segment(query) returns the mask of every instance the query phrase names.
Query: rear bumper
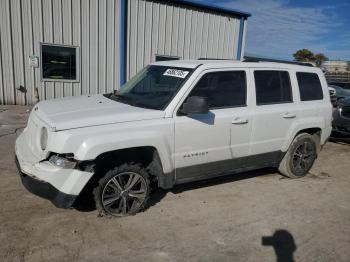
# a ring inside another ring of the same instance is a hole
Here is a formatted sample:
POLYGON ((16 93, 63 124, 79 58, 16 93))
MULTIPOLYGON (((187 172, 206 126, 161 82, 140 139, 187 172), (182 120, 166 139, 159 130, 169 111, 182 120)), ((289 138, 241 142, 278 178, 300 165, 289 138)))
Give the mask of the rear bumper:
POLYGON ((22 183, 27 190, 32 193, 40 197, 50 200, 56 207, 61 208, 68 208, 72 206, 77 196, 73 195, 66 194, 56 189, 55 187, 48 183, 34 178, 28 175, 24 174, 21 170, 21 168, 17 158, 15 156, 15 160, 19 175, 20 175, 22 183))

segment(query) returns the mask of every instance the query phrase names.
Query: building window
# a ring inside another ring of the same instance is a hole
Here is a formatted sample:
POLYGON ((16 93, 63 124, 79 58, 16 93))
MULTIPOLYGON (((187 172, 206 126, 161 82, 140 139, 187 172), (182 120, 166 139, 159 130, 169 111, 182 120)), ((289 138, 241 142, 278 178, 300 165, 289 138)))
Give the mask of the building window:
POLYGON ((181 58, 177 56, 173 56, 159 55, 154 56, 156 57, 156 62, 161 61, 165 61, 178 60, 181 58))
POLYGON ((57 45, 47 44, 41 44, 41 72, 43 81, 64 81, 75 82, 79 81, 79 52, 78 47, 70 46, 57 45))
POLYGON ((193 90, 191 92, 189 96, 197 96, 206 97, 208 101, 209 108, 212 109, 247 106, 246 105, 246 76, 245 71, 225 71, 221 72, 213 72, 205 74, 197 83, 193 90))
POLYGON ((298 72, 297 74, 296 72, 298 84, 299 85, 300 97, 301 101, 323 100, 323 93, 321 84, 318 75, 315 73, 310 73, 298 72))
POLYGON ((263 70, 261 71, 255 71, 254 73, 256 92, 256 101, 257 105, 275 104, 292 102, 292 95, 291 84, 289 74, 287 71, 271 71, 263 70))

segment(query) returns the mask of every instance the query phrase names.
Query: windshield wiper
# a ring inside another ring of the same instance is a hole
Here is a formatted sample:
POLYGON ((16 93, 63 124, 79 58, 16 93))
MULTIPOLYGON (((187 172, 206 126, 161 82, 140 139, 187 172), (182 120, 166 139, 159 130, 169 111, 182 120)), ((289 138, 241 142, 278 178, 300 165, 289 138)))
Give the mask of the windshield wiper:
POLYGON ((132 98, 127 96, 115 93, 109 97, 109 98, 115 101, 121 102, 127 104, 134 106, 150 109, 154 109, 158 110, 158 108, 157 107, 142 103, 143 102, 136 101, 132 98))
POLYGON ((124 102, 128 104, 132 104, 131 105, 133 104, 132 99, 131 97, 128 97, 124 95, 121 95, 116 93, 114 94, 113 94, 110 98, 116 101, 119 101, 124 102))

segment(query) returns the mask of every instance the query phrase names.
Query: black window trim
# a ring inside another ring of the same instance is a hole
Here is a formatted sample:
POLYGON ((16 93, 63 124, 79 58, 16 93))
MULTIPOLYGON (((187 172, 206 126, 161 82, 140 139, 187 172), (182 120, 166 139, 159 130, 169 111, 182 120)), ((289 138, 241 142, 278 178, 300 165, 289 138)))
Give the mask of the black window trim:
POLYGON ((209 108, 209 112, 211 110, 216 110, 232 108, 241 108, 246 107, 248 106, 247 102, 248 96, 248 80, 249 72, 247 69, 243 68, 234 68, 236 69, 231 68, 227 68, 227 69, 228 70, 221 70, 226 68, 212 68, 204 71, 197 77, 195 82, 190 88, 189 92, 185 95, 185 99, 181 102, 179 107, 178 107, 176 115, 179 116, 184 116, 180 111, 183 105, 191 93, 194 88, 196 87, 197 83, 201 80, 203 76, 209 73, 224 72, 233 72, 240 71, 245 73, 245 80, 246 84, 245 89, 245 104, 243 105, 231 106, 217 107, 209 108))
POLYGON ((296 82, 298 86, 299 97, 299 101, 302 103, 309 102, 315 102, 324 101, 325 99, 324 91, 321 80, 318 73, 317 72, 299 71, 295 71, 295 76, 296 82), (303 100, 302 100, 301 96, 300 87, 298 79, 298 73, 304 73, 313 74, 317 75, 317 77, 319 81, 321 88, 322 97, 321 99, 303 100))
POLYGON ((294 92, 292 83, 291 78, 291 74, 289 70, 285 68, 281 69, 271 68, 254 68, 252 74, 254 78, 255 96, 255 102, 256 106, 265 106, 283 104, 291 104, 295 102, 294 99, 294 92), (291 101, 284 101, 265 103, 258 103, 257 100, 256 84, 255 79, 255 74, 253 74, 257 71, 270 71, 283 72, 287 72, 289 80, 291 93, 291 101))
POLYGON ((56 82, 75 83, 79 83, 81 80, 81 57, 80 46, 63 44, 59 44, 43 42, 40 42, 40 78, 41 82, 56 82), (75 48, 76 50, 76 79, 58 79, 44 78, 43 75, 43 70, 42 61, 43 57, 42 52, 42 46, 45 46, 55 46, 62 47, 75 48))

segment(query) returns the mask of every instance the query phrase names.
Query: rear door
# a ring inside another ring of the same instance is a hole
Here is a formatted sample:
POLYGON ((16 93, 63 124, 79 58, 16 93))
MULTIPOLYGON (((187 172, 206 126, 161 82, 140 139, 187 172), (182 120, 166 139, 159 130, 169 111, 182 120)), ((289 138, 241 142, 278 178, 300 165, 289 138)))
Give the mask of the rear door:
POLYGON ((255 105, 252 132, 252 140, 251 151, 252 155, 257 155, 256 160, 261 162, 261 164, 275 162, 279 161, 283 145, 290 135, 289 133, 295 120, 298 116, 298 111, 293 101, 295 100, 290 73, 287 69, 263 69, 258 68, 254 69, 251 69, 251 74, 254 80, 253 82, 255 93, 255 105))

